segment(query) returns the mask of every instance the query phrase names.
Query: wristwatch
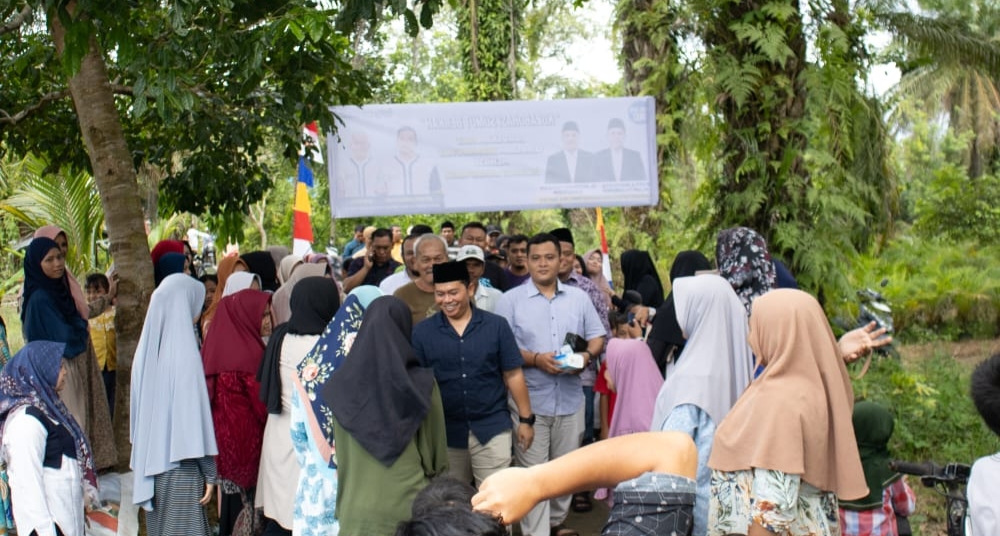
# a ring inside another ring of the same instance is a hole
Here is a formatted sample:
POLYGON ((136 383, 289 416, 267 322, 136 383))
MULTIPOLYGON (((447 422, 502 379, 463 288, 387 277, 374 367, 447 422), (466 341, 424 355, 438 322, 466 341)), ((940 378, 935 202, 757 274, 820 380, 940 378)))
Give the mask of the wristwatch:
POLYGON ((533 427, 535 423, 536 419, 536 415, 532 413, 529 417, 527 417, 519 416, 519 422, 523 424, 526 424, 533 427))

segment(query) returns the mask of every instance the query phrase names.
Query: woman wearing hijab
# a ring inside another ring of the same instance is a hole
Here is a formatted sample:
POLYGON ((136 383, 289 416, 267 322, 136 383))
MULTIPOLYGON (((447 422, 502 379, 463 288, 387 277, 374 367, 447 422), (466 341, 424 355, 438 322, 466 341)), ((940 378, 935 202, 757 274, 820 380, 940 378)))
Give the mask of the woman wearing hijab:
MULTIPOLYGON (((315 264, 304 264, 297 267, 291 275, 272 296, 272 308, 276 324, 284 323, 289 321, 291 315, 290 302, 290 298, 299 282, 307 278, 320 277, 324 277, 327 273, 327 266, 315 264)), ((338 292, 337 304, 339 308, 339 290, 338 292)), ((332 283, 332 279, 328 278, 332 283)))
MULTIPOLYGON (((59 227, 52 225, 47 225, 39 228, 34 233, 33 238, 47 238, 55 241, 58 245, 65 259, 68 255, 68 241, 66 232, 59 227)), ((67 280, 75 306, 81 317, 85 319, 89 319, 89 307, 82 289, 75 277, 67 268, 67 280)))
POLYGON ((614 292, 603 272, 603 254, 600 249, 592 249, 583 256, 585 275, 595 283, 599 290, 606 295, 609 308, 612 306, 612 296, 614 296, 614 292))
MULTIPOLYGON (((283 259, 289 256, 291 256, 291 252, 288 247, 284 246, 267 246, 266 251, 271 255, 273 263, 276 265, 274 266, 279 266, 283 259)), ((279 283, 281 278, 279 274, 279 283)))
POLYGON ((277 266, 270 253, 266 251, 254 251, 240 256, 241 260, 247 265, 248 271, 258 275, 261 280, 262 290, 269 292, 273 292, 277 290, 279 286, 277 271, 277 266))
POLYGON ((183 274, 173 274, 166 277, 152 295, 132 367, 130 413, 131 467, 134 473, 133 502, 146 510, 147 533, 151 536, 176 535, 211 536, 205 506, 211 498, 217 474, 214 456, 218 453, 209 401, 196 339, 191 324, 200 312, 204 299, 204 286, 195 279, 183 274))
POLYGON ((189 272, 188 259, 183 253, 169 252, 161 256, 154 264, 154 282, 157 287, 169 274, 182 273, 186 274, 189 272))
POLYGON ((668 362, 676 360, 682 354, 685 342, 685 338, 678 323, 675 305, 673 285, 678 278, 694 276, 698 271, 711 270, 711 264, 703 254, 697 251, 682 251, 676 255, 670 270, 671 291, 656 312, 652 326, 647 337, 647 343, 662 375, 665 371, 668 362))
POLYGON ((288 282, 295 270, 304 263, 302 256, 298 255, 288 255, 280 260, 278 274, 279 282, 283 285, 288 282))
POLYGON ((59 395, 86 435, 94 451, 95 463, 100 470, 117 462, 109 409, 102 377, 90 344, 88 321, 81 316, 73 297, 62 251, 55 241, 44 237, 34 239, 29 246, 24 259, 24 272, 23 303, 21 312, 22 328, 26 342, 46 340, 63 343, 66 372, 65 387, 59 395))
POLYGON ((244 272, 248 271, 247 265, 237 255, 233 254, 225 257, 219 261, 216 272, 217 278, 217 290, 214 295, 211 303, 202 315, 200 323, 203 338, 207 334, 208 326, 213 318, 219 302, 223 296, 223 292, 227 283, 229 278, 235 273, 244 272))
POLYGON ((747 342, 748 324, 743 306, 726 280, 716 275, 701 275, 692 277, 681 277, 674 280, 672 293, 675 298, 677 320, 683 333, 687 334, 687 343, 679 359, 671 367, 656 399, 651 429, 655 431, 674 431, 686 433, 692 437, 698 450, 697 494, 693 536, 704 536, 708 529, 708 511, 712 471, 708 466, 716 429, 751 381, 752 356, 747 342))
POLYGON ((713 469, 709 510, 709 534, 713 536, 769 532, 780 534, 840 535, 836 499, 853 500, 869 495, 852 425, 853 389, 836 341, 818 302, 806 292, 778 288, 754 300, 750 318, 749 345, 765 370, 747 389, 717 428, 708 465, 713 469))
POLYGON ((264 338, 271 334, 270 294, 259 290, 247 289, 222 298, 201 352, 219 453, 216 462, 224 496, 220 516, 220 535, 228 536, 236 520, 235 516, 245 510, 252 516, 253 492, 257 482, 264 428, 267 417, 266 406, 259 400, 260 384, 255 380, 265 350, 264 338))
POLYGON ((447 470, 447 449, 443 409, 439 391, 430 368, 421 366, 411 345, 412 317, 409 307, 397 297, 382 297, 373 301, 365 313, 363 322, 346 360, 321 393, 333 413, 338 473, 337 513, 342 535, 393 535, 398 523, 410 517, 410 506, 415 496, 431 479, 447 470))
POLYGON ((169 253, 173 253, 185 255, 185 243, 180 240, 160 240, 151 250, 151 258, 155 267, 165 255, 169 253))
POLYGON ((744 306, 748 316, 750 313, 753 300, 773 289, 776 282, 776 272, 764 237, 755 231, 745 227, 736 227, 720 231, 717 238, 716 259, 720 275, 730 283, 744 306))
POLYGON ((331 380, 334 372, 339 369, 351 348, 362 323, 364 312, 372 301, 382 294, 376 286, 358 286, 347 297, 312 349, 298 365, 292 379, 295 387, 291 402, 291 437, 300 469, 295 498, 293 533, 302 536, 322 536, 338 533, 339 527, 335 514, 337 501, 337 468, 334 456, 333 414, 320 393, 331 380))
POLYGON ((290 300, 291 315, 288 321, 277 326, 269 339, 258 375, 261 399, 267 406, 268 415, 264 433, 260 469, 257 482, 256 505, 263 507, 264 516, 270 520, 265 534, 292 534, 295 503, 295 488, 298 482, 299 465, 296 460, 290 433, 291 398, 294 392, 292 380, 301 361, 309 353, 340 306, 339 292, 331 279, 323 277, 308 277, 296 284, 290 300))
POLYGON ((655 266, 648 252, 637 250, 628 250, 622 253, 620 260, 624 279, 624 291, 636 290, 642 298, 641 305, 655 309, 661 305, 665 294, 655 266))
POLYGON ((88 443, 82 430, 61 400, 58 393, 65 381, 64 348, 62 343, 39 341, 29 343, 16 354, 0 373, 0 451, 7 464, 10 489, 16 499, 13 503, 13 518, 21 534, 84 534, 84 503, 93 504, 98 500, 96 475, 88 443))
POLYGON ((890 412, 883 405, 870 401, 861 401, 855 405, 852 420, 869 494, 862 499, 839 502, 841 527, 843 536, 870 536, 877 535, 896 536, 900 533, 896 517, 906 518, 913 514, 916 504, 916 497, 902 475, 890 469, 891 456, 888 449, 888 443, 893 433, 894 420, 890 412))

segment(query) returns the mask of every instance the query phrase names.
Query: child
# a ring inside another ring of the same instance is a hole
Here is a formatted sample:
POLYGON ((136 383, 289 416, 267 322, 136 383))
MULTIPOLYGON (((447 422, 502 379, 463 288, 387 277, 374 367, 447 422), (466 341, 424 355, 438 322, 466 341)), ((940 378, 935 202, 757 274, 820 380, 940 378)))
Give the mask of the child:
POLYGON ((116 365, 117 353, 114 323, 115 310, 109 297, 110 285, 109 279, 103 274, 94 273, 88 275, 86 279, 86 296, 88 303, 92 304, 91 310, 94 315, 89 319, 89 332, 99 367, 101 371, 109 407, 113 418, 116 380, 116 365), (95 305, 99 310, 94 310, 95 305))
MULTIPOLYGON (((997 495, 996 484, 1000 479, 1000 452, 978 459, 973 466, 967 488, 968 496, 968 513, 966 531, 970 536, 986 536, 1000 533, 1000 499, 997 495)), ((989 428, 1000 436, 1000 354, 996 354, 979 365, 972 375, 971 394, 976 407, 989 428)))
POLYGON ((839 502, 840 522, 843 536, 895 536, 900 534, 897 525, 897 516, 908 517, 914 512, 916 496, 903 477, 889 468, 890 456, 887 446, 893 432, 894 424, 893 417, 885 407, 870 401, 863 401, 855 404, 852 420, 859 451, 870 495, 860 499, 839 502))

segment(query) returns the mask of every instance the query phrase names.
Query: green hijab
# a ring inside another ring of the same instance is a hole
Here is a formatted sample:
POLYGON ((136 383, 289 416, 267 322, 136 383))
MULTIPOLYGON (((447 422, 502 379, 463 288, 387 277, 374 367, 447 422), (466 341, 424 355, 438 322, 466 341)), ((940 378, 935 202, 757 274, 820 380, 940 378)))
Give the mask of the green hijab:
POLYGON ((862 401, 855 404, 852 419, 869 495, 860 499, 849 501, 840 501, 840 507, 848 510, 863 511, 882 507, 884 488, 900 478, 900 474, 891 470, 889 466, 891 459, 888 449, 888 442, 894 430, 894 419, 888 410, 882 405, 869 401, 862 401))

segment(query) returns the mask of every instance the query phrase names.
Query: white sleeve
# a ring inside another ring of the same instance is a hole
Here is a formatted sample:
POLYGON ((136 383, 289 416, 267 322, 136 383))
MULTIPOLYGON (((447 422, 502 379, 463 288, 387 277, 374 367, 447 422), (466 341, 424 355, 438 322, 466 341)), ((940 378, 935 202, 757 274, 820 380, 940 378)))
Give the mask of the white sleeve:
POLYGON ((1000 528, 1000 504, 995 486, 995 478, 1000 475, 1000 463, 995 456, 979 459, 973 467, 968 486, 968 498, 969 512, 967 529, 970 536, 982 536, 995 535, 1000 528))
POLYGON ((37 531, 38 536, 55 536, 55 520, 48 509, 43 476, 43 461, 47 439, 47 430, 36 418, 26 414, 23 408, 8 418, 3 440, 3 445, 8 463, 8 475, 15 520, 21 533, 30 534, 32 530, 37 531))

